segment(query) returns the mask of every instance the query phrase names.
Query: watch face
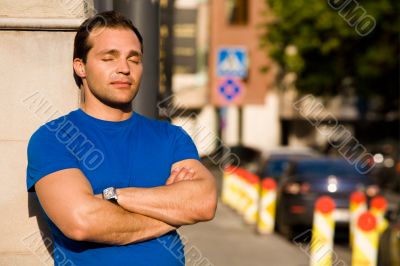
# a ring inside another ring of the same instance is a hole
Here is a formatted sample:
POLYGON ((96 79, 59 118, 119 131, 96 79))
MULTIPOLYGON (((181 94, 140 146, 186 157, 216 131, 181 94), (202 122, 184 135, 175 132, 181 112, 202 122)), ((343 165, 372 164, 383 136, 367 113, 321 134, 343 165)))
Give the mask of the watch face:
POLYGON ((115 188, 114 187, 110 187, 103 190, 103 195, 104 199, 108 200, 113 199, 117 200, 117 196, 115 190, 115 188))

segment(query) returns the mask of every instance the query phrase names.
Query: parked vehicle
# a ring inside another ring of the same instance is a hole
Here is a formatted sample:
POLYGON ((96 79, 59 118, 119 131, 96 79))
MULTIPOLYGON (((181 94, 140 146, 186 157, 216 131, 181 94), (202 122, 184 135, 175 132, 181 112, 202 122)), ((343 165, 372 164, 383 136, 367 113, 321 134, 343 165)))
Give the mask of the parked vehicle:
POLYGON ((358 173, 355 168, 346 161, 342 159, 321 158, 319 159, 303 159, 290 162, 290 163, 282 178, 278 188, 277 225, 279 231, 289 238, 293 237, 298 228, 311 228, 312 224, 315 203, 318 198, 323 195, 328 195, 334 199, 336 206, 334 217, 337 227, 344 226, 348 226, 349 220, 349 198, 351 193, 356 190, 365 191, 368 197, 372 197, 377 195, 379 191, 378 187, 371 178, 363 174, 358 173))
POLYGON ((237 145, 239 146, 233 146, 229 147, 230 151, 230 153, 235 154, 240 159, 239 164, 240 167, 245 169, 255 174, 257 174, 259 170, 259 167, 261 159, 261 152, 258 150, 254 148, 241 145, 237 145))
POLYGON ((378 255, 378 266, 395 266, 400 265, 400 202, 397 209, 397 214, 393 218, 389 226, 383 233, 380 238, 379 244, 378 255))
POLYGON ((294 160, 310 158, 317 158, 322 155, 317 152, 309 148, 300 148, 284 147, 279 148, 270 151, 266 159, 262 164, 259 174, 260 178, 268 178, 266 177, 272 178, 278 181, 287 167, 290 160, 294 160))
POLYGON ((376 181, 379 186, 383 189, 387 189, 400 194, 400 150, 399 143, 393 142, 394 143, 388 142, 385 142, 367 146, 367 150, 373 155, 374 161, 374 167, 370 174, 376 181))

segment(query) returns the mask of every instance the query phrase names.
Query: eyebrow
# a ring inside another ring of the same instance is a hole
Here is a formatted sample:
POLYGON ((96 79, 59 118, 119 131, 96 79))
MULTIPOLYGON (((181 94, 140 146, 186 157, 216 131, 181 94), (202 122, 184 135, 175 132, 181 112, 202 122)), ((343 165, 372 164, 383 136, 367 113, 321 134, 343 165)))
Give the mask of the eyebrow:
MULTIPOLYGON (((103 55, 108 54, 112 54, 110 55, 116 56, 120 54, 120 51, 116 49, 104 49, 106 50, 102 50, 97 54, 103 55)), ((133 56, 142 57, 142 53, 136 50, 130 50, 128 54, 128 58, 133 56)))

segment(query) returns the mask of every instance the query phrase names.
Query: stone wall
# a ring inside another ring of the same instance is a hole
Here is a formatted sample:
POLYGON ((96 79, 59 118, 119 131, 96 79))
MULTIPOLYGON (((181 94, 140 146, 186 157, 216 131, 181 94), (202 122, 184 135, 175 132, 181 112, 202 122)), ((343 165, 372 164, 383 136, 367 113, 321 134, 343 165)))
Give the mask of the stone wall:
POLYGON ((64 114, 78 107, 78 89, 74 82, 72 73, 72 58, 74 31, 88 13, 84 9, 84 1, 72 0, 34 0, 28 1, 0 0, 0 147, 0 153, 2 157, 0 161, 0 208, 1 212, 0 227, 2 232, 0 240, 0 265, 52 265, 53 261, 50 254, 52 241, 41 218, 35 194, 26 192, 27 144, 31 135, 37 128, 48 120, 64 114))

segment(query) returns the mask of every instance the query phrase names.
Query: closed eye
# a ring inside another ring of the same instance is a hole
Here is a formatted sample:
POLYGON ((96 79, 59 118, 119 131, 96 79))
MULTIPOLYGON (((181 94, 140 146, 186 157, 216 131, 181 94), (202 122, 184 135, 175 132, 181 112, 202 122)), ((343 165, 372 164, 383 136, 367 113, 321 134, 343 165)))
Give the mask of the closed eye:
POLYGON ((132 57, 127 60, 131 62, 132 62, 136 64, 137 64, 141 63, 141 59, 137 57, 132 57))

